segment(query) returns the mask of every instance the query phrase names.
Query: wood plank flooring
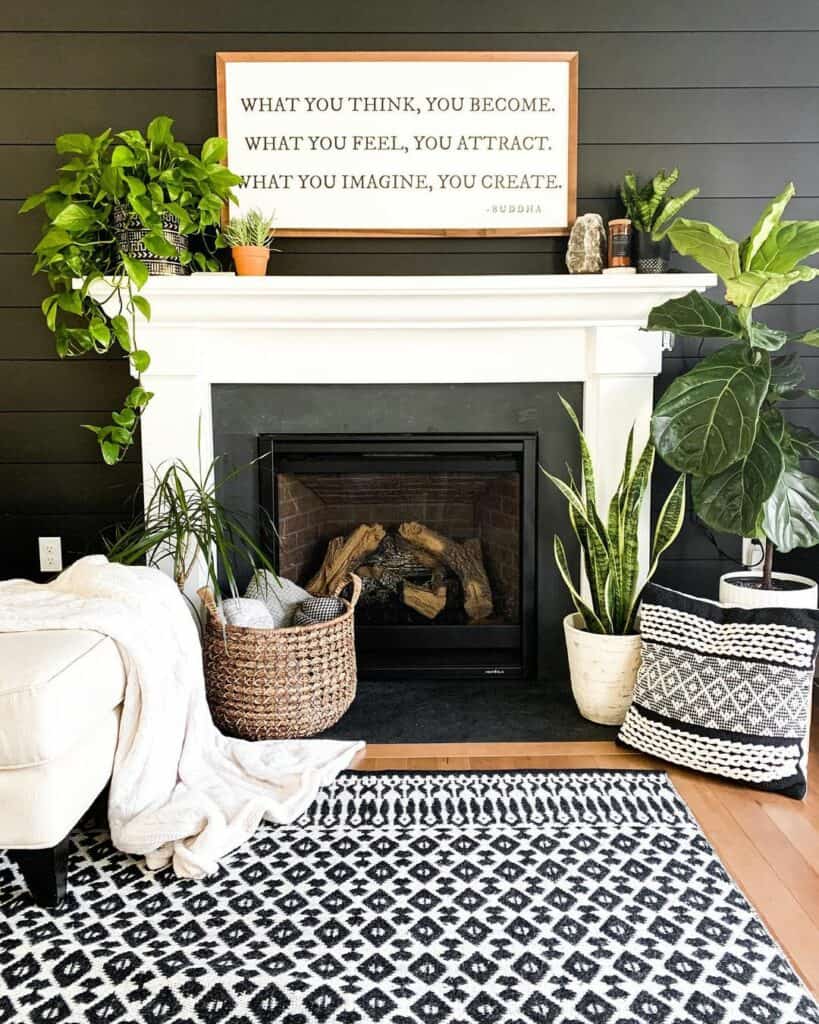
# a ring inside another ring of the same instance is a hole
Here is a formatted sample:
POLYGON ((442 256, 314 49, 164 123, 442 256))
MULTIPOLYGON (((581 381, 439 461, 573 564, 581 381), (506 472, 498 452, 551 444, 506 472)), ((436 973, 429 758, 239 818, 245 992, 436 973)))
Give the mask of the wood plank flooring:
POLYGON ((541 768, 553 769, 594 768, 622 769, 647 768, 666 770, 726 866, 793 963, 809 988, 819 997, 819 715, 813 719, 809 796, 801 802, 732 785, 624 751, 610 742, 429 744, 369 745, 354 767, 367 770, 430 770, 541 768))

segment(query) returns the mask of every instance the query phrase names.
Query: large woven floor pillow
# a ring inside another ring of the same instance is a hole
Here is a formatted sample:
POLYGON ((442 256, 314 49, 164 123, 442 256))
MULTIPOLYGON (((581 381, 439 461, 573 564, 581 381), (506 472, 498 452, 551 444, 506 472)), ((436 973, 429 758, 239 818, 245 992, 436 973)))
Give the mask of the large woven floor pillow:
POLYGON ((813 669, 819 643, 819 611, 778 608, 746 609, 699 599, 651 583, 644 592, 640 616, 642 660, 632 703, 617 739, 622 745, 685 767, 801 799, 807 791, 807 763, 813 669))

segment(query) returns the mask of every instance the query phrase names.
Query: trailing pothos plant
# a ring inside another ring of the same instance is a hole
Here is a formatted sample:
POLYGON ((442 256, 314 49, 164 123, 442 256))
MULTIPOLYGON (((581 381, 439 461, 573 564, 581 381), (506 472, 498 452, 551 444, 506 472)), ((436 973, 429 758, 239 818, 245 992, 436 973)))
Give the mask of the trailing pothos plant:
MULTIPOLYGON (((48 328, 55 334, 57 353, 62 357, 106 352, 116 345, 125 353, 136 377, 147 370, 151 357, 135 343, 136 316, 150 317, 150 303, 139 293, 150 275, 146 264, 123 251, 113 226, 114 208, 124 204, 148 230, 143 240, 146 248, 160 258, 177 257, 183 265, 192 263, 201 270, 219 270, 212 253, 178 251, 163 233, 163 215, 177 217, 182 235, 202 236, 207 229, 218 225, 225 202, 235 199, 231 189, 241 181, 221 163, 226 153, 225 139, 207 138, 198 157, 172 136, 173 119, 161 115, 151 121, 144 133, 131 129, 114 134, 109 129, 94 137, 79 132, 62 135, 56 139, 56 152, 68 156, 54 183, 24 201, 20 213, 43 207, 46 215, 42 237, 35 248, 35 273, 46 273, 52 291, 41 303, 48 328)), ((152 396, 138 382, 126 397, 122 408, 112 413, 112 423, 103 426, 83 425, 96 434, 106 464, 118 463, 133 442, 139 417, 152 396)))
MULTIPOLYGON (((570 523, 582 550, 591 603, 584 599, 572 579, 564 546, 557 533, 553 539, 555 562, 587 631, 599 634, 626 635, 633 633, 641 594, 639 555, 639 523, 641 508, 649 485, 655 454, 652 442, 647 443, 634 463, 634 427, 629 433, 621 477, 609 504, 605 523, 598 511, 595 473, 588 444, 571 405, 560 395, 561 401, 576 428, 580 444, 582 475, 582 489, 570 471, 567 483, 540 468, 567 501, 570 523)), ((683 525, 685 513, 685 476, 679 476, 658 514, 651 549, 648 570, 643 585, 653 577, 661 555, 674 542, 683 525)))
POLYGON ((781 403, 798 398, 819 398, 818 389, 804 387, 804 375, 797 352, 781 352, 791 342, 819 346, 819 328, 796 334, 771 328, 753 318, 755 309, 781 296, 795 283, 811 281, 819 270, 801 262, 819 251, 819 221, 788 221, 781 219, 795 188, 791 184, 765 208, 749 236, 739 243, 708 222, 678 219, 668 234, 675 249, 721 277, 727 303, 717 303, 694 291, 652 309, 646 327, 685 336, 722 339, 729 342, 674 381, 658 402, 652 418, 652 436, 660 457, 675 470, 691 475, 693 507, 701 520, 712 529, 758 539, 766 543, 762 587, 770 588, 774 547, 784 552, 819 543, 819 479, 801 469, 800 460, 819 458, 819 437, 807 428, 788 423, 781 403))

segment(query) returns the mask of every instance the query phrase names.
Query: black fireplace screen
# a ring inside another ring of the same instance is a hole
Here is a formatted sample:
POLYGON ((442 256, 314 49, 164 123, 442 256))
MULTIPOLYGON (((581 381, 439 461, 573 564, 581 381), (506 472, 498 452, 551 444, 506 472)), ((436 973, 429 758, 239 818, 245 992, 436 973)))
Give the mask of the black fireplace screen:
POLYGON ((426 436, 375 437, 265 435, 261 440, 262 493, 277 527, 277 563, 280 574, 316 593, 328 593, 352 570, 362 578, 363 590, 356 617, 358 654, 362 673, 393 677, 406 672, 451 675, 489 674, 516 675, 528 672, 534 604, 534 498, 535 438, 528 436, 426 436))

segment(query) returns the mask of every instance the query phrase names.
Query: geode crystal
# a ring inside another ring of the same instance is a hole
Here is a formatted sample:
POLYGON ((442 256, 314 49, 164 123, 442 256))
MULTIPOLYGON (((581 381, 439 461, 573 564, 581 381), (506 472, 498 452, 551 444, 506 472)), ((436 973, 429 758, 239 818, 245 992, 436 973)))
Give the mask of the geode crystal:
POLYGON ((587 213, 577 218, 571 230, 566 257, 566 264, 571 274, 585 274, 600 273, 605 266, 606 244, 606 232, 602 217, 595 213, 587 213))

